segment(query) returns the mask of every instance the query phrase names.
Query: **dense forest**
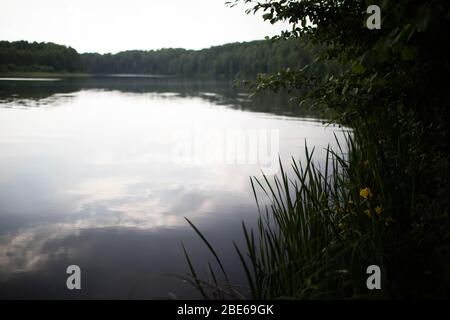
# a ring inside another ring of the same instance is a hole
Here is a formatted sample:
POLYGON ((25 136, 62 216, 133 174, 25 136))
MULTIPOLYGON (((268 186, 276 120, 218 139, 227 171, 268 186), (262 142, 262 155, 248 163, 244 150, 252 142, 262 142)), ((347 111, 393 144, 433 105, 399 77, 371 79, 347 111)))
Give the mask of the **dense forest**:
POLYGON ((235 43, 198 50, 174 49, 165 49, 145 51, 138 50, 126 51, 115 54, 107 54, 89 53, 79 54, 72 48, 50 43, 31 43, 24 41, 10 42, 0 41, 0 72, 31 71, 56 72, 83 72, 91 74, 148 74, 203 78, 219 78, 226 79, 255 77, 259 73, 268 73, 277 71, 287 67, 298 69, 311 62, 313 53, 303 42, 289 40, 276 42, 263 40, 244 43, 235 43))
POLYGON ((18 41, 14 42, 0 41, 0 72, 26 72, 30 71, 47 72, 74 72, 83 70, 80 56, 75 49, 68 47, 51 43, 40 43, 36 42, 30 43, 26 41, 18 41))

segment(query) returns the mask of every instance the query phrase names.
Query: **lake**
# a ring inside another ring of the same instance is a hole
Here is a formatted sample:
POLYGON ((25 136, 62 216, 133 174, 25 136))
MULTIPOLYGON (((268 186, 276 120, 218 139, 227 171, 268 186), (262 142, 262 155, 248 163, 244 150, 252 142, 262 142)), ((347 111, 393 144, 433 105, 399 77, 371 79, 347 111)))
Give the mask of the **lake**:
POLYGON ((91 77, 83 78, 42 80, 0 79, 0 298, 137 299, 198 298, 198 293, 187 283, 178 278, 188 271, 181 244, 188 249, 197 267, 204 268, 211 255, 183 217, 189 218, 197 225, 219 251, 234 282, 244 284, 244 276, 231 242, 242 243, 241 221, 254 224, 258 214, 249 178, 278 172, 278 156, 287 167, 291 158, 304 159, 305 143, 316 148, 316 159, 322 159, 327 145, 335 145, 335 133, 340 134, 341 128, 325 125, 313 113, 298 111, 285 95, 264 95, 251 98, 245 91, 234 88, 229 83, 124 77, 91 77), (68 290, 66 286, 66 267, 77 264, 81 269, 81 290, 68 290))

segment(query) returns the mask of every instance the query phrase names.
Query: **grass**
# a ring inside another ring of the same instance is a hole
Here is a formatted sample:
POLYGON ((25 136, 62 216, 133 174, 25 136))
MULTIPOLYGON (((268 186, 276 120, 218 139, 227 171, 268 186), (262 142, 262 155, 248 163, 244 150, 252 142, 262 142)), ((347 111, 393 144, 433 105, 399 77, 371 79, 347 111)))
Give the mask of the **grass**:
MULTIPOLYGON (((384 243, 395 230, 395 222, 385 205, 380 172, 372 152, 363 149, 349 133, 336 150, 327 149, 325 161, 321 165, 313 160, 314 151, 305 147, 306 159, 303 163, 292 160, 292 174, 288 174, 280 163, 282 173, 273 177, 251 178, 251 184, 260 216, 255 230, 242 226, 246 244, 242 249, 235 244, 235 249, 247 278, 247 285, 253 299, 292 298, 296 299, 378 297, 380 293, 366 289, 366 268, 374 263, 385 269, 384 243), (268 205, 262 207, 257 195, 261 193, 270 200, 268 205)), ((184 249, 190 272, 187 276, 205 299, 218 299, 243 297, 229 279, 220 257, 198 228, 187 220, 214 256, 216 269, 208 262, 209 281, 201 280, 185 248, 184 249)), ((388 279, 384 278, 383 285, 387 285, 388 279)))

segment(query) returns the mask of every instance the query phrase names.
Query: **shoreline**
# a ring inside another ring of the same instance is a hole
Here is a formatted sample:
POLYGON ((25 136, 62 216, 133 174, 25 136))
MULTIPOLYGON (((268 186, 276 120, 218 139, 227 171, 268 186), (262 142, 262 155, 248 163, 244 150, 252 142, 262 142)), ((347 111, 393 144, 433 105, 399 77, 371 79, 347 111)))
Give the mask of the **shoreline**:
POLYGON ((106 77, 129 78, 151 78, 157 79, 176 78, 176 76, 170 75, 143 74, 102 74, 80 73, 58 72, 0 72, 0 78, 76 78, 99 77, 106 77))
POLYGON ((14 77, 21 78, 61 78, 82 77, 89 77, 93 75, 85 73, 51 72, 0 72, 0 77, 9 78, 16 78, 14 77))

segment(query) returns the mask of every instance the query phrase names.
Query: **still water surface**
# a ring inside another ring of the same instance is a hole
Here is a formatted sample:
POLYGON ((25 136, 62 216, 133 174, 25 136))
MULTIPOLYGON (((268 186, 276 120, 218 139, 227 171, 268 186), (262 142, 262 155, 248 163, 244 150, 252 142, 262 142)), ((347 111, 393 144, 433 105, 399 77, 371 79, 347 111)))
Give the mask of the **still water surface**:
POLYGON ((324 125, 312 115, 295 111, 284 96, 266 96, 250 99, 245 93, 232 88, 228 83, 206 82, 186 82, 164 79, 114 78, 107 77, 53 81, 0 80, 0 298, 93 298, 144 299, 177 297, 182 298, 198 297, 190 286, 172 275, 184 275, 187 270, 181 247, 184 242, 198 266, 202 268, 210 257, 206 249, 187 224, 184 216, 194 221, 216 247, 224 259, 226 267, 236 282, 242 282, 243 276, 232 247, 232 241, 242 242, 241 221, 254 222, 258 214, 249 180, 249 176, 261 176, 261 168, 277 161, 278 154, 287 165, 290 158, 303 159, 305 139, 310 147, 315 146, 319 159, 328 144, 334 145, 334 133, 341 129, 324 125), (251 136, 256 134, 257 151, 265 144, 272 146, 254 159, 247 154, 241 159, 226 149, 232 135, 251 136), (82 272, 82 289, 70 291, 66 288, 66 267, 73 264, 80 265, 82 272))

